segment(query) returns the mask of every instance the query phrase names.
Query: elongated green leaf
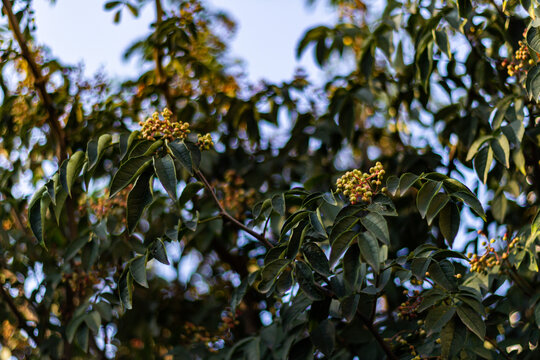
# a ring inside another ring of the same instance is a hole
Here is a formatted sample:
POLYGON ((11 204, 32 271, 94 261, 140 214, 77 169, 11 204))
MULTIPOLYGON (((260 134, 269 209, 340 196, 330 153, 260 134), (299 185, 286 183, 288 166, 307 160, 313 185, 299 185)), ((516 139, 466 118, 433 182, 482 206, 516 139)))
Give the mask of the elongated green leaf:
POLYGON ((361 222, 367 230, 373 234, 376 238, 380 240, 384 243, 388 245, 390 241, 388 227, 387 223, 384 217, 379 214, 374 212, 370 212, 364 217, 360 218, 361 222))
POLYGON ((324 297, 320 290, 316 287, 315 282, 311 268, 307 264, 302 261, 295 261, 295 276, 301 289, 308 298, 314 301, 322 300, 324 297))
POLYGON ((289 265, 291 261, 288 259, 277 259, 264 266, 261 272, 261 280, 257 287, 258 291, 262 293, 266 293, 270 290, 280 274, 285 268, 285 267, 289 265))
POLYGON ((540 53, 540 32, 538 28, 536 27, 530 27, 527 32, 526 37, 527 43, 529 47, 533 50, 538 53, 540 53))
POLYGON ((358 246, 353 245, 349 247, 343 259, 343 277, 347 286, 348 286, 350 290, 355 292, 359 291, 361 286, 360 275, 361 271, 360 266, 360 252, 358 246))
POLYGON ((85 315, 84 320, 87 325, 94 333, 98 332, 101 325, 101 317, 99 312, 94 310, 95 311, 91 311, 85 315))
MULTIPOLYGON (((298 223, 303 220, 309 215, 309 211, 305 210, 301 210, 289 216, 283 225, 281 231, 281 238, 298 223)), ((269 200, 269 205, 271 204, 269 200)))
POLYGON ((271 200, 272 206, 272 207, 280 216, 284 216, 285 214, 285 198, 283 193, 279 194, 277 194, 273 196, 271 200))
POLYGON ((333 323, 330 319, 325 319, 320 323, 318 327, 313 330, 310 335, 312 341, 316 348, 322 353, 328 357, 332 354, 335 346, 335 327, 333 323))
POLYGON ((169 263, 167 255, 165 246, 162 240, 160 239, 156 239, 150 247, 149 250, 149 254, 154 258, 160 262, 166 265, 169 265, 169 263))
POLYGON ((452 320, 447 322, 447 323, 442 329, 440 334, 441 342, 441 360, 447 360, 450 356, 450 352, 452 344, 454 337, 455 327, 454 320, 452 320))
POLYGON ((413 274, 414 275, 418 278, 423 280, 428 269, 429 265, 431 261, 431 258, 427 257, 421 257, 419 258, 414 258, 411 264, 411 270, 413 274))
POLYGON ((304 239, 306 232, 308 228, 306 223, 304 222, 293 228, 288 244, 286 252, 286 259, 292 259, 296 258, 296 257, 304 239))
POLYGON ((191 175, 193 175, 194 165, 191 153, 187 145, 184 141, 174 141, 166 144, 173 155, 191 175))
POLYGON ((480 150, 477 154, 474 160, 474 166, 479 178, 484 184, 487 182, 487 178, 493 159, 493 151, 490 145, 480 150))
POLYGON ((328 260, 326 256, 322 250, 315 242, 310 242, 306 243, 302 246, 302 251, 306 259, 313 269, 318 273, 324 276, 330 276, 330 268, 328 260))
POLYGON ((453 271, 445 266, 444 265, 444 261, 439 263, 433 260, 429 266, 429 275, 435 282, 437 284, 447 290, 452 291, 456 289, 456 284, 453 271))
POLYGON ((337 219, 335 223, 331 230, 329 238, 330 244, 333 244, 340 235, 345 232, 349 230, 360 220, 358 217, 352 216, 346 216, 338 221, 337 219))
POLYGON ((413 186, 418 179, 418 176, 414 174, 410 173, 405 173, 400 177, 399 188, 399 196, 403 196, 411 186, 413 186))
POLYGON ((120 301, 123 308, 127 309, 131 309, 132 307, 133 279, 127 267, 123 272, 118 282, 118 288, 120 301))
POLYGON ((176 171, 173 158, 168 154, 163 157, 154 157, 154 168, 158 178, 165 189, 171 198, 175 201, 177 200, 176 190, 177 182, 176 171))
POLYGON ((129 269, 132 276, 134 280, 142 286, 148 288, 147 276, 146 271, 146 267, 148 256, 145 252, 145 254, 137 257, 130 262, 129 269))
POLYGON ((428 208, 426 215, 426 219, 428 223, 430 226, 433 220, 445 206, 448 203, 449 199, 448 195, 446 194, 441 193, 437 193, 433 199, 432 200, 428 208))
POLYGON ((379 245, 377 239, 368 232, 364 232, 359 234, 358 239, 358 244, 361 254, 364 259, 373 269, 375 273, 379 273, 380 266, 379 259, 379 245))
MULTIPOLYGON (((507 111, 512 102, 513 102, 514 98, 513 96, 506 96, 497 103, 497 108, 496 108, 492 123, 492 129, 496 130, 501 127, 502 122, 504 119, 507 111)), ((472 157, 467 159, 467 161, 471 159, 472 159, 472 157)))
POLYGON ((77 151, 70 157, 68 161, 66 166, 65 179, 67 187, 67 192, 71 197, 71 190, 74 183, 76 179, 79 175, 81 171, 85 161, 85 153, 82 151, 77 151))
POLYGON ((509 162, 510 150, 510 146, 508 140, 504 134, 501 134, 500 136, 490 142, 490 145, 493 151, 493 153, 496 159, 508 169, 510 165, 509 162))
POLYGON ((470 161, 471 160, 475 157, 479 150, 482 145, 491 139, 492 139, 492 135, 484 135, 486 136, 482 136, 474 141, 469 148, 469 150, 467 154, 466 161, 470 161))
POLYGON ((122 164, 114 176, 111 183, 110 188, 110 197, 112 197, 122 190, 127 186, 147 168, 150 164, 152 160, 152 157, 146 156, 132 158, 122 164))
POLYGON ((73 317, 68 323, 66 327, 66 338, 68 342, 68 343, 72 343, 75 336, 76 332, 79 327, 83 322, 85 318, 86 314, 81 314, 73 317))
POLYGON ((486 215, 481 204, 475 195, 469 192, 461 192, 459 191, 454 193, 453 192, 452 196, 462 201, 468 205, 473 211, 485 221, 486 219, 486 215))
POLYGON ((420 189, 417 195, 416 201, 417 207, 422 218, 425 218, 428 209, 433 199, 440 190, 442 186, 442 182, 438 181, 427 181, 420 189))
POLYGON ((353 240, 357 235, 357 233, 353 231, 346 231, 341 234, 331 245, 330 258, 329 263, 331 268, 335 266, 335 265, 348 248, 353 240))
POLYGON ((475 334, 483 341, 485 337, 486 329, 485 324, 480 315, 475 311, 467 305, 463 305, 457 308, 457 313, 462 322, 475 334))
POLYGON ((387 184, 386 186, 389 193, 393 196, 395 196, 399 187, 400 180, 397 176, 393 175, 387 179, 387 184))
POLYGON ((112 136, 109 134, 102 134, 99 138, 95 143, 95 148, 91 149, 89 144, 87 151, 87 155, 89 164, 89 169, 91 169, 96 165, 97 165, 102 157, 104 152, 107 147, 111 145, 112 141, 112 136))
POLYGON ((188 184, 187 184, 183 190, 178 201, 179 205, 182 206, 194 197, 204 186, 202 182, 193 182, 188 184))
POLYGON ((429 334, 431 334, 440 331, 452 318, 456 311, 456 309, 454 306, 446 305, 441 305, 431 309, 428 313, 425 322, 425 327, 429 334))
MULTIPOLYGON (((533 100, 538 101, 538 95, 540 92, 540 65, 536 65, 530 69, 527 73, 526 84, 526 88, 529 100, 533 100)), ((539 31, 535 28, 530 28, 533 29, 537 32, 539 31)))
POLYGON ((133 188, 130 192, 127 199, 127 215, 126 215, 128 231, 130 234, 134 231, 141 216, 144 210, 153 200, 152 189, 151 183, 152 183, 152 171, 145 171, 137 180, 133 188))
POLYGON ((43 195, 46 191, 46 187, 42 187, 38 189, 31 199, 28 206, 29 220, 31 230, 34 235, 37 239, 40 244, 44 244, 43 223, 41 213, 41 200, 43 195))

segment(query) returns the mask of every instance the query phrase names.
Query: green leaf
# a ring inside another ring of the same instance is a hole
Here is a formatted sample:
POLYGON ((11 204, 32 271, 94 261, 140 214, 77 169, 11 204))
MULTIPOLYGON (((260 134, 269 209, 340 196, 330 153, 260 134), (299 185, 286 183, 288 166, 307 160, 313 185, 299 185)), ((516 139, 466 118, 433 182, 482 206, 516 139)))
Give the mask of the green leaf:
POLYGON ((412 262, 411 263, 411 270, 413 274, 414 275, 418 278, 423 280, 430 264, 431 260, 431 258, 427 257, 420 257, 418 258, 414 258, 412 262))
POLYGON ((290 264, 290 260, 286 259, 277 259, 264 266, 261 272, 261 280, 257 286, 257 290, 262 293, 267 293, 271 289, 277 278, 283 270, 286 267, 290 264))
POLYGON ((531 232, 532 234, 536 234, 540 228, 540 209, 539 209, 536 214, 532 222, 531 227, 531 232))
POLYGON ((538 328, 540 328, 540 302, 538 302, 535 307, 534 314, 536 323, 538 328))
POLYGON ((165 189, 171 198, 175 201, 177 200, 176 188, 177 184, 176 170, 175 168, 174 161, 171 156, 168 154, 163 157, 154 157, 154 168, 158 178, 165 189))
POLYGON ((380 266, 379 259, 379 245, 377 239, 368 232, 364 232, 359 234, 358 239, 358 244, 361 254, 364 259, 373 269, 375 273, 379 273, 380 266))
POLYGON ((301 223, 293 229, 290 237, 285 255, 287 259, 292 259, 296 258, 296 257, 304 239, 306 232, 308 228, 305 222, 301 223))
POLYGON ((440 334, 441 342, 441 359, 446 360, 450 358, 450 352, 453 340, 454 339, 455 325, 453 320, 452 320, 447 322, 447 323, 442 329, 440 334))
MULTIPOLYGON (((506 96, 498 102, 496 107, 495 114, 493 117, 492 125, 492 129, 496 130, 501 127, 502 122, 504 119, 509 107, 512 103, 514 101, 514 97, 512 96, 506 96)), ((467 161, 471 159, 474 155, 474 153, 472 157, 467 159, 467 161)), ((476 150, 475 153, 476 155, 476 150)))
POLYGON ((448 195, 446 194, 441 193, 437 193, 433 199, 432 200, 429 206, 426 214, 426 218, 429 226, 431 224, 433 220, 445 206, 448 203, 449 199, 448 195))
POLYGON ((384 217, 379 214, 374 212, 369 212, 365 217, 359 218, 364 227, 377 238, 384 243, 388 245, 390 241, 388 228, 387 223, 384 217))
POLYGON ((315 347, 322 353, 328 357, 332 354, 335 346, 335 327, 333 323, 330 319, 325 319, 310 333, 310 337, 315 347))
POLYGON ((475 334, 483 341, 484 341, 486 330, 485 324, 480 315, 475 311, 467 305, 463 305, 457 308, 457 313, 462 322, 475 334))
POLYGON ((352 216, 346 216, 336 221, 334 225, 331 230, 329 238, 330 244, 333 244, 341 234, 349 230, 360 220, 358 217, 352 216))
POLYGON ((509 168, 510 145, 507 138, 504 134, 500 134, 500 135, 489 143, 493 151, 493 153, 496 159, 507 168, 509 168))
POLYGON ((120 301, 123 308, 128 309, 132 309, 132 305, 133 279, 127 267, 123 272, 118 282, 118 288, 120 301))
POLYGON ((32 232, 42 246, 44 246, 44 227, 41 209, 42 199, 43 195, 46 191, 46 187, 41 187, 33 196, 28 205, 29 221, 32 232))
POLYGON ((130 192, 127 199, 127 213, 126 217, 128 230, 130 234, 134 231, 141 216, 145 208, 150 205, 153 199, 152 190, 152 171, 145 171, 137 180, 134 186, 130 192))
POLYGON ((188 183, 183 190, 178 201, 178 202, 180 206, 181 207, 195 196, 204 186, 202 182, 191 182, 193 183, 188 183))
POLYGON ((168 259, 165 246, 162 240, 160 239, 156 239, 150 247, 149 250, 149 254, 154 258, 160 262, 166 265, 170 264, 168 260, 168 259))
POLYGON ((310 299, 314 301, 322 300, 325 298, 317 287, 316 288, 315 282, 311 268, 305 263, 302 261, 295 261, 295 276, 300 287, 304 294, 310 299))
POLYGON ((459 230, 460 222, 460 215, 459 211, 457 207, 453 202, 449 202, 441 211, 439 217, 439 228, 442 234, 451 246, 459 230))
POLYGON ((457 0, 457 4, 459 17, 464 18, 468 18, 472 12, 473 8, 471 1, 472 0, 457 0))
POLYGON ((301 210, 296 212, 289 216, 285 222, 282 227, 281 232, 280 238, 282 239, 285 234, 290 230, 297 224, 308 216, 310 212, 306 210, 301 210))
POLYGON ((446 305, 441 305, 431 309, 428 313, 425 322, 425 327, 428 332, 428 335, 440 331, 452 318, 456 311, 456 309, 454 306, 446 305))
POLYGON ((540 32, 538 28, 536 27, 530 27, 527 32, 526 37, 527 43, 529 47, 533 50, 538 53, 540 53, 540 32))
POLYGON ((70 157, 68 161, 66 166, 65 179, 67 187, 67 192, 71 197, 71 190, 74 183, 76 179, 79 175, 81 171, 85 161, 85 153, 82 151, 77 151, 70 157))
POLYGON ((492 135, 484 135, 486 136, 482 136, 474 141, 469 148, 469 150, 466 157, 466 161, 470 161, 471 160, 475 157, 478 152, 478 151, 483 144, 493 138, 492 135))
POLYGON ((493 151, 490 145, 480 150, 477 154, 474 160, 474 166, 479 178, 484 184, 487 182, 487 178, 493 159, 493 151))
POLYGON ((283 193, 281 193, 273 196, 271 200, 272 206, 272 207, 280 216, 284 216, 286 211, 285 206, 285 198, 283 193))
POLYGON ((103 155, 104 151, 107 147, 111 145, 112 141, 112 136, 109 134, 104 134, 99 137, 99 138, 97 142, 95 152, 91 158, 88 150, 87 148, 87 152, 89 163, 89 167, 90 169, 94 167, 99 162, 103 155))
POLYGON ((91 311, 85 315, 84 320, 87 325, 93 332, 97 334, 101 325, 101 317, 99 312, 94 310, 95 311, 91 311))
MULTIPOLYGON (((526 89, 529 99, 529 100, 533 100, 537 101, 540 94, 540 65, 535 65, 527 72, 526 83, 526 89)), ((535 29, 535 33, 539 31, 535 28, 530 29, 535 29)))
POLYGON ((434 181, 428 180, 420 189, 417 194, 416 201, 417 207, 422 218, 425 218, 428 209, 433 199, 441 188, 443 183, 439 181, 434 181))
POLYGON ((470 192, 463 192, 457 191, 459 192, 452 193, 451 195, 456 198, 464 202, 479 216, 485 221, 486 221, 486 215, 481 204, 475 195, 470 192))
POLYGON ((315 242, 305 243, 302 247, 302 251, 306 259, 313 269, 318 273, 322 275, 327 277, 331 275, 330 268, 328 260, 326 256, 322 250, 315 242))
POLYGON ((85 318, 86 314, 81 314, 73 317, 68 323, 66 327, 66 338, 68 342, 68 343, 72 343, 75 336, 76 332, 79 327, 83 322, 85 318))
POLYGON ((114 196, 126 187, 146 169, 150 164, 153 158, 149 156, 142 156, 140 157, 132 158, 128 160, 123 164, 120 167, 114 176, 111 183, 110 188, 110 197, 114 196))
POLYGON ((389 193, 393 196, 395 196, 399 187, 400 180, 397 176, 393 175, 391 175, 387 180, 387 182, 386 186, 389 193))
POLYGON ((132 276, 134 280, 142 286, 148 288, 147 276, 146 271, 146 266, 148 258, 148 254, 146 253, 143 255, 139 256, 134 259, 130 261, 129 269, 132 276))
POLYGON ((183 141, 175 141, 167 143, 167 147, 173 155, 182 165, 189 173, 191 175, 193 175, 195 166, 194 165, 192 154, 187 144, 183 141))
POLYGON ((351 246, 347 251, 343 259, 343 278, 346 284, 350 289, 351 291, 356 292, 360 290, 361 284, 360 274, 361 272, 360 255, 359 246, 351 246))
POLYGON ((435 38, 436 43, 440 50, 445 54, 446 54, 449 59, 452 59, 452 56, 450 42, 448 41, 448 37, 447 32, 444 28, 440 30, 433 30, 433 31, 435 38))
POLYGON ((508 201, 503 191, 499 191, 501 192, 497 192, 491 202, 491 211, 493 216, 497 222, 502 223, 503 223, 506 213, 507 209, 508 201))
POLYGON ((438 285, 449 291, 452 291, 456 289, 456 284, 453 270, 446 266, 445 264, 452 264, 444 260, 440 262, 432 261, 429 267, 429 275, 435 282, 438 285))
POLYGON ((418 179, 419 178, 417 175, 410 173, 405 173, 400 177, 399 188, 399 192, 400 196, 403 196, 411 186, 413 186, 418 179))
POLYGON ((329 263, 331 268, 335 266, 335 265, 348 248, 353 240, 357 235, 357 233, 353 231, 346 231, 341 234, 331 245, 330 258, 329 263))

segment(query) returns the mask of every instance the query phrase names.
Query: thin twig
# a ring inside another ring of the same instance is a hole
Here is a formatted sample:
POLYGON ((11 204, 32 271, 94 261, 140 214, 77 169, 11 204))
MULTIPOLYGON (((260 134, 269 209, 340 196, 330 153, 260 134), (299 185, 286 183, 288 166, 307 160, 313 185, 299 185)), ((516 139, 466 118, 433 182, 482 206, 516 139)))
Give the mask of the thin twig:
POLYGON ((58 121, 58 112, 57 112, 51 97, 46 88, 47 81, 42 75, 41 69, 35 60, 23 36, 18 22, 13 12, 10 0, 2 0, 3 8, 8 18, 9 25, 18 44, 21 50, 21 54, 28 64, 34 78, 34 84, 41 99, 48 113, 47 122, 55 138, 57 144, 56 151, 56 156, 61 163, 67 156, 64 132, 58 121))
POLYGON ((210 193, 214 201, 217 205, 220 211, 220 215, 238 228, 242 230, 252 236, 265 246, 268 248, 273 248, 274 246, 271 242, 262 235, 256 232, 246 226, 228 213, 219 200, 213 188, 209 183, 203 174, 198 169, 195 172, 200 179, 203 183, 205 187, 210 193))
POLYGON ((486 335, 485 340, 487 341, 498 350, 501 355, 506 359, 511 360, 510 356, 502 349, 499 347, 497 343, 493 339, 489 338, 486 335))

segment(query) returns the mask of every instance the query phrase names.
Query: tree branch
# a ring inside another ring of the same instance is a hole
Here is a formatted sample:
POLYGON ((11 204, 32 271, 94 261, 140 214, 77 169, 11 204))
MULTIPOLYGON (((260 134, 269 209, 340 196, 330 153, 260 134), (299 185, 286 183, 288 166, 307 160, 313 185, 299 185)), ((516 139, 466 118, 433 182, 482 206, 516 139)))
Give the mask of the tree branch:
POLYGON ((8 306, 13 313, 17 319, 20 328, 24 330, 33 341, 37 344, 39 339, 34 335, 33 331, 34 329, 27 325, 27 321, 23 315, 18 309, 14 302, 12 297, 8 294, 2 285, 0 285, 0 293, 8 306))
POLYGON ((376 328, 374 327, 372 322, 361 314, 361 313, 357 311, 357 314, 364 324, 364 327, 371 332, 371 333, 375 339, 379 344, 387 356, 388 360, 398 360, 398 358, 392 351, 392 350, 389 345, 382 337, 378 332, 376 328))
POLYGON ((210 193, 214 201, 217 205, 220 211, 220 215, 225 219, 237 227, 255 238, 267 248, 273 248, 274 246, 271 242, 262 235, 254 231, 246 226, 228 213, 219 200, 213 188, 209 183, 203 174, 198 170, 196 170, 195 173, 200 179, 203 183, 205 187, 210 193))
POLYGON ((28 64, 34 78, 34 86, 36 87, 38 94, 44 105, 48 114, 47 122, 56 141, 56 156, 61 163, 67 156, 66 149, 65 134, 58 121, 58 112, 57 112, 51 97, 46 88, 47 81, 42 75, 41 69, 35 60, 33 55, 28 47, 26 42, 20 29, 19 24, 13 12, 10 0, 2 0, 3 8, 8 18, 9 25, 16 40, 20 47, 22 56, 28 64))

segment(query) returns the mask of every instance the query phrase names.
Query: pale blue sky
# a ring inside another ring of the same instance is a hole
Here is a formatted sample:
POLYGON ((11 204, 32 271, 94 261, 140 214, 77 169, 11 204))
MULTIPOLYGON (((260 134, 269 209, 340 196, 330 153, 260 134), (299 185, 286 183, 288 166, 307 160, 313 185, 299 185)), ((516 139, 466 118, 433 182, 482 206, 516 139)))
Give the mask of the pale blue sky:
MULTIPOLYGON (((308 8, 303 0, 209 0, 216 8, 224 10, 234 18, 239 26, 231 45, 231 56, 245 60, 246 70, 250 80, 255 81, 262 79, 277 82, 290 79, 298 66, 304 66, 316 79, 321 73, 314 64, 312 52, 307 52, 299 63, 295 57, 296 45, 305 30, 312 26, 334 23, 336 14, 321 1, 315 8, 308 8)), ((113 12, 106 12, 103 8, 104 1, 72 0, 57 0, 55 7, 45 0, 34 0, 34 6, 36 14, 37 36, 39 42, 48 46, 55 56, 68 63, 85 62, 88 76, 103 67, 110 77, 136 76, 137 72, 137 63, 125 63, 122 59, 122 53, 136 39, 148 33, 150 24, 154 19, 154 9, 149 5, 144 8, 139 18, 134 19, 128 11, 123 11, 121 24, 117 25, 113 23, 113 12)))

